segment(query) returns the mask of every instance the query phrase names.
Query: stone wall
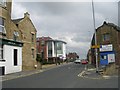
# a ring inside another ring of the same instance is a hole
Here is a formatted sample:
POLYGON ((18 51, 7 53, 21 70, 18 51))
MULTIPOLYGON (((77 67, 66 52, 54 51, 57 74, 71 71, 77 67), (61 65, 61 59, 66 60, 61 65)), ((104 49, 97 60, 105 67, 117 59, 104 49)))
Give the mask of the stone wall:
POLYGON ((25 15, 23 19, 18 23, 18 27, 20 31, 21 29, 22 35, 22 42, 24 43, 23 46, 22 52, 23 60, 23 70, 32 70, 36 68, 34 67, 37 63, 38 64, 36 60, 36 30, 34 26, 29 17, 29 15, 25 15), (32 52, 32 48, 34 51, 34 56, 33 58, 32 52), (32 33, 34 35, 33 42, 32 39, 32 33))

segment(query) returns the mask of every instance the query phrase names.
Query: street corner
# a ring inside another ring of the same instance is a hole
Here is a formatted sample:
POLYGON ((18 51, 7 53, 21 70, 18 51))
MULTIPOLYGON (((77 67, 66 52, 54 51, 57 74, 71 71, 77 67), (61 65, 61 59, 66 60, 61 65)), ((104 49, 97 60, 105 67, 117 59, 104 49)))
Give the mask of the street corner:
POLYGON ((94 68, 86 70, 83 70, 79 75, 78 73, 78 77, 90 79, 103 79, 102 75, 101 75, 97 73, 96 72, 94 68))
POLYGON ((78 74, 78 77, 84 77, 84 75, 86 72, 84 69, 82 72, 78 74))

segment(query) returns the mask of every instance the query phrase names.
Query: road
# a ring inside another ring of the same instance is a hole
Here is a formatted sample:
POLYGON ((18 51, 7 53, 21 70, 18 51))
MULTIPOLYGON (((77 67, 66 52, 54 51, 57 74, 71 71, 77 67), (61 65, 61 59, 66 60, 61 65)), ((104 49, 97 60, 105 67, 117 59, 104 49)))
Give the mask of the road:
POLYGON ((29 76, 15 79, 6 81, 3 81, 2 86, 3 84, 3 88, 118 88, 118 78, 114 77, 109 79, 93 79, 93 80, 88 78, 78 77, 78 75, 84 68, 84 66, 80 64, 76 64, 72 63, 73 64, 69 64, 65 65, 55 68, 45 71, 41 73, 36 74, 29 76))

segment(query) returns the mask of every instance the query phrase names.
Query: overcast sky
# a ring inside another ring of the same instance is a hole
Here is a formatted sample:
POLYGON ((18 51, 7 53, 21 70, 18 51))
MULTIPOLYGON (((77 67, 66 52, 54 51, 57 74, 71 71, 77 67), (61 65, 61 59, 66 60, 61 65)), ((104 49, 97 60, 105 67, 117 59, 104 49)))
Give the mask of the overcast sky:
MULTIPOLYGON (((81 58, 86 58, 87 52, 90 46, 91 39, 94 32, 93 24, 92 11, 92 6, 91 2, 13 2, 12 13, 12 18, 19 18, 23 17, 25 12, 29 12, 31 20, 33 21, 33 23, 37 30, 37 37, 46 36, 52 37, 54 39, 58 39, 67 42, 67 52, 77 52, 77 53, 80 57, 81 58)), ((118 23, 118 3, 116 2, 96 2, 94 3, 95 11, 95 20, 96 28, 103 24, 103 23, 106 19, 107 22, 113 23, 117 25, 118 23)))

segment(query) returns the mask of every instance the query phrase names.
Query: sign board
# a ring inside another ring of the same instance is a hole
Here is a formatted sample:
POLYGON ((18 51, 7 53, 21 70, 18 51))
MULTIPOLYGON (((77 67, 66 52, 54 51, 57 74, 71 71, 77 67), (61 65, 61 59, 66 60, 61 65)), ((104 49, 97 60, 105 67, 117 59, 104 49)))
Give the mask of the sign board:
POLYGON ((116 62, 115 61, 115 54, 108 54, 108 63, 116 62))
POLYGON ((95 45, 91 46, 91 48, 100 48, 100 46, 98 45, 95 45))
POLYGON ((113 47, 112 44, 108 44, 110 45, 102 45, 101 44, 100 49, 101 53, 103 51, 113 51, 113 47))

